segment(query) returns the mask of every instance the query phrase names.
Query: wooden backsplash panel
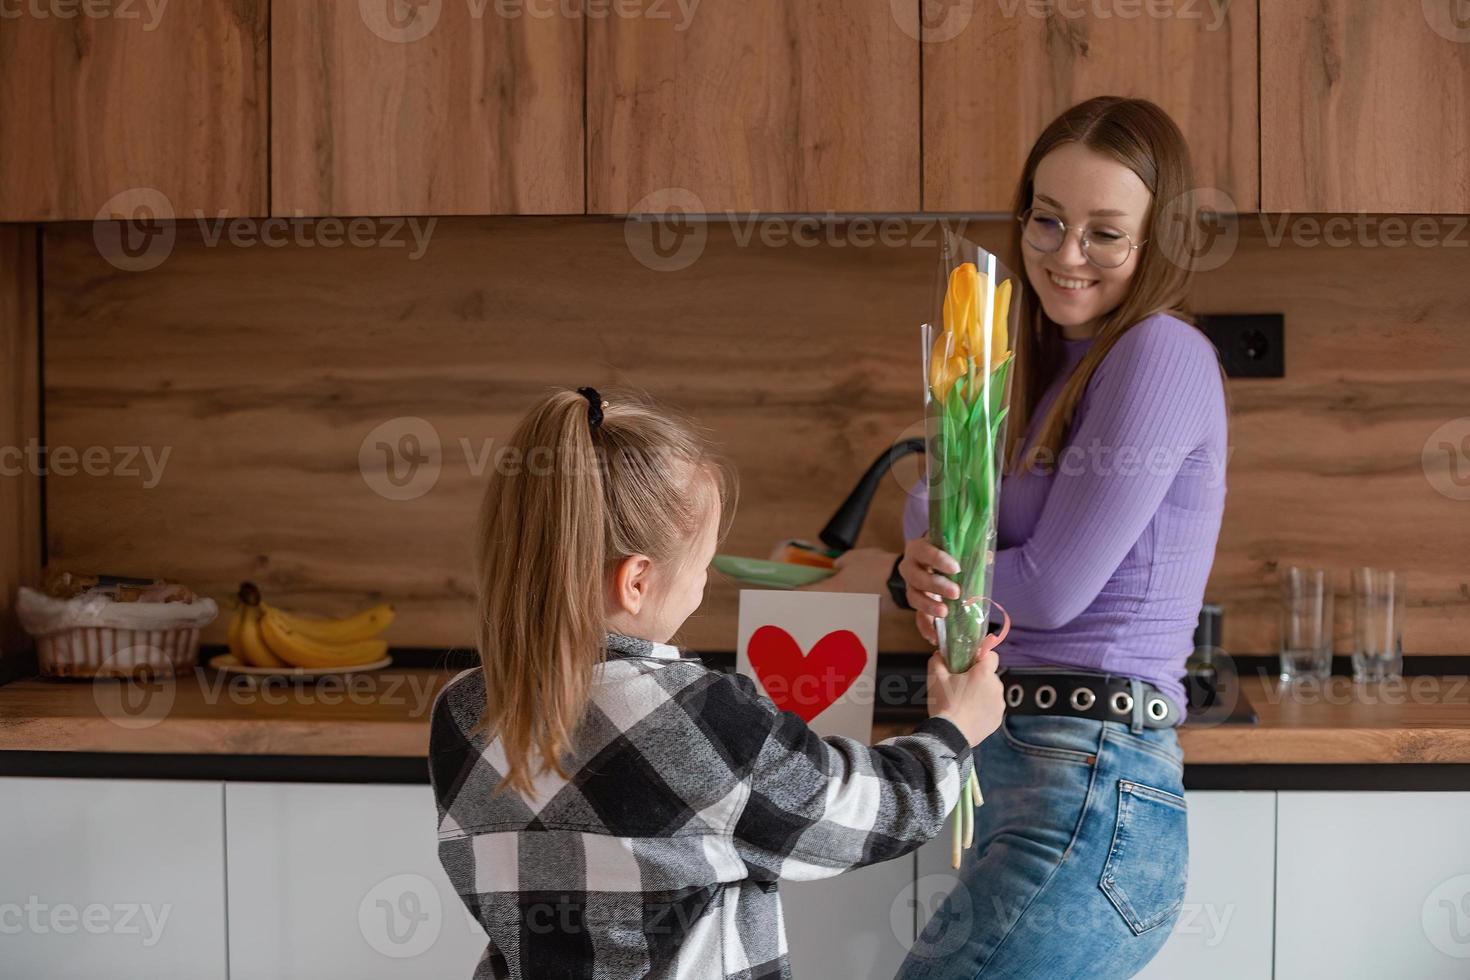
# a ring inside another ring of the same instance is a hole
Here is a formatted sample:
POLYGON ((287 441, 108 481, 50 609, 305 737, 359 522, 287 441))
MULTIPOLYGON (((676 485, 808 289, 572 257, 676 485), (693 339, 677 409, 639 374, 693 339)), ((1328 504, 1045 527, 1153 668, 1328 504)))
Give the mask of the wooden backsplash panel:
MULTIPOLYGON (((287 604, 333 612, 382 595, 402 608, 389 639, 401 645, 464 645, 471 639, 470 534, 481 484, 460 447, 504 438, 524 407, 550 384, 642 387, 708 425, 742 473, 740 508, 726 550, 763 555, 779 536, 814 534, 872 456, 918 423, 916 322, 930 306, 935 254, 931 247, 766 247, 714 223, 700 260, 682 271, 655 272, 632 258, 621 222, 592 219, 441 220, 422 259, 408 262, 404 248, 210 248, 184 227, 169 259, 150 273, 120 273, 97 257, 88 228, 57 226, 46 230, 46 427, 52 446, 145 446, 170 452, 161 482, 149 489, 139 477, 52 476, 47 483, 49 551, 54 565, 177 576, 218 597, 249 576, 287 604), (360 446, 376 425, 404 415, 426 418, 445 450, 439 482, 415 500, 389 501, 369 488, 357 466, 360 446)), ((1232 260, 1200 280, 1200 310, 1286 313, 1288 378, 1234 383, 1228 506, 1209 597, 1226 605, 1228 647, 1253 653, 1276 646, 1275 563, 1297 559, 1343 569, 1370 561, 1411 571, 1410 652, 1465 653, 1470 609, 1470 504, 1437 493, 1419 460, 1426 439, 1441 423, 1470 413, 1470 301, 1461 285, 1465 251, 1453 249, 1275 246, 1251 217, 1232 260)), ((718 581, 682 639, 701 648, 733 645, 737 589, 718 581)), ((885 482, 863 543, 898 547, 899 478, 885 482)), ((906 616, 884 619, 885 649, 921 648, 906 616)), ((993 244, 1005 230, 989 225, 975 233, 993 244)))
MULTIPOLYGON (((162 481, 148 489, 141 479, 76 476, 48 482, 50 557, 54 565, 176 576, 220 597, 248 577, 286 603, 332 611, 382 595, 401 607, 389 639, 399 644, 454 645, 471 641, 470 534, 483 481, 465 462, 461 438, 476 456, 486 439, 503 440, 528 404, 550 385, 638 386, 708 425, 742 473, 740 510, 727 548, 764 556, 779 536, 814 535, 867 463, 919 419, 917 326, 932 298, 934 248, 742 248, 726 225, 711 226, 703 257, 684 271, 652 271, 632 257, 621 221, 591 219, 440 221, 422 260, 409 262, 403 249, 300 249, 208 247, 184 226, 169 260, 148 273, 119 273, 97 257, 88 228, 47 229, 47 432, 52 445, 148 446, 170 452, 162 481), (369 489, 358 468, 359 448, 373 427, 399 416, 423 417, 437 429, 445 454, 438 484, 415 500, 388 500, 369 489)), ((686 632, 687 643, 733 647, 736 589, 722 583, 686 632)), ((891 481, 875 510, 874 541, 897 549, 899 487, 891 481)), ((917 646, 910 618, 894 612, 884 627, 886 646, 917 646)))
POLYGON ((40 437, 39 331, 37 321, 37 233, 34 225, 0 224, 0 451, 5 455, 0 460, 0 656, 13 654, 29 644, 13 612, 17 587, 38 584, 42 559, 40 478, 27 451, 40 437))
POLYGON ((1443 425, 1459 418, 1470 433, 1470 294, 1463 283, 1470 242, 1457 219, 1447 219, 1431 239, 1444 242, 1436 247, 1384 246, 1403 237, 1370 216, 1362 220, 1364 229, 1338 238, 1363 243, 1334 248, 1319 240, 1322 216, 1242 216, 1240 245, 1224 267, 1200 277, 1194 298, 1197 309, 1226 312, 1283 312, 1286 319, 1285 379, 1233 381, 1227 507, 1208 595, 1224 603, 1227 647, 1242 651, 1275 651, 1279 639, 1277 564, 1306 563, 1337 570, 1338 653, 1350 652, 1351 567, 1363 565, 1401 569, 1409 574, 1404 648, 1411 653, 1467 653, 1470 643, 1470 502, 1436 491, 1430 473, 1444 485, 1446 460, 1427 473, 1422 454, 1427 440, 1443 425))

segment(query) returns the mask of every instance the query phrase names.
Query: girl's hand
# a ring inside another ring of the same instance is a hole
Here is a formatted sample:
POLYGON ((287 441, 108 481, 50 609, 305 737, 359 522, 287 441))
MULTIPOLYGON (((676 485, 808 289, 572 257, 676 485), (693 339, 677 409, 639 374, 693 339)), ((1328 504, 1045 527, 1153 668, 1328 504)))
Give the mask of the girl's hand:
POLYGON ((918 629, 930 643, 937 643, 933 621, 948 614, 942 599, 959 599, 959 586, 944 575, 959 573, 959 564, 955 559, 935 546, 924 537, 907 541, 904 557, 898 569, 906 584, 908 602, 917 612, 918 629))
POLYGON ((999 727, 1004 715, 1003 685, 997 676, 998 657, 994 650, 999 637, 989 636, 983 643, 973 666, 966 672, 954 675, 948 670, 942 654, 936 650, 928 664, 928 703, 930 716, 942 716, 953 722, 965 736, 972 746, 979 744, 999 727))
POLYGON ((834 560, 835 574, 823 580, 800 588, 805 591, 875 593, 891 604, 888 594, 887 583, 896 555, 883 549, 873 548, 858 548, 847 551, 834 560))

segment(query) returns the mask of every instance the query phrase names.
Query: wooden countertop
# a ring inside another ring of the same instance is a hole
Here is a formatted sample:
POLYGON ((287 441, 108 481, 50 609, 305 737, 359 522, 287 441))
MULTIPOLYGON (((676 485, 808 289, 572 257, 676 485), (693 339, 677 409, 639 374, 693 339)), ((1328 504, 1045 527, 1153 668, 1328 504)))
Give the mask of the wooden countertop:
MULTIPOLYGON (((203 668, 191 676, 151 685, 28 679, 0 687, 0 750, 258 755, 412 757, 425 754, 428 718, 436 692, 454 674, 438 669, 402 669, 355 675, 312 686, 273 684, 259 689, 203 668)), ((1260 715, 1260 725, 1186 725, 1180 734, 1188 764, 1273 764, 1470 763, 1470 679, 1459 677, 1416 677, 1382 688, 1356 688, 1348 678, 1335 678, 1325 686, 1286 693, 1272 679, 1246 678, 1241 687, 1260 715)), ((909 723, 878 725, 875 740, 912 729, 909 723)))

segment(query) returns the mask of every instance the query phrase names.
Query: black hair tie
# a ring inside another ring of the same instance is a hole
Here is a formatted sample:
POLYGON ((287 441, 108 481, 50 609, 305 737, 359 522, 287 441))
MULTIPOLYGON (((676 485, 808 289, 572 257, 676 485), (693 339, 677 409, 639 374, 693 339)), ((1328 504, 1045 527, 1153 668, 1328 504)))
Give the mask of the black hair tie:
POLYGON ((603 399, 595 388, 588 386, 576 389, 577 393, 583 396, 588 401, 589 407, 588 415, 589 427, 594 431, 601 425, 604 419, 603 406, 603 399))

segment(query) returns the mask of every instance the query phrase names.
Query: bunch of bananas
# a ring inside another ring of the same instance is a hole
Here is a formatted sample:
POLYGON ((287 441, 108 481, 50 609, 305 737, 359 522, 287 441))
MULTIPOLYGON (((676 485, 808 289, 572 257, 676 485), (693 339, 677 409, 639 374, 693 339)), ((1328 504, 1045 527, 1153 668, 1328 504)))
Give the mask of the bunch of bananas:
POLYGON ((386 642, 375 637, 395 619, 391 604, 383 603, 348 617, 333 619, 311 618, 289 613, 264 602, 259 589, 247 581, 240 586, 237 607, 228 632, 229 650, 240 664, 259 667, 292 668, 327 668, 359 666, 382 659, 388 650, 386 642))

